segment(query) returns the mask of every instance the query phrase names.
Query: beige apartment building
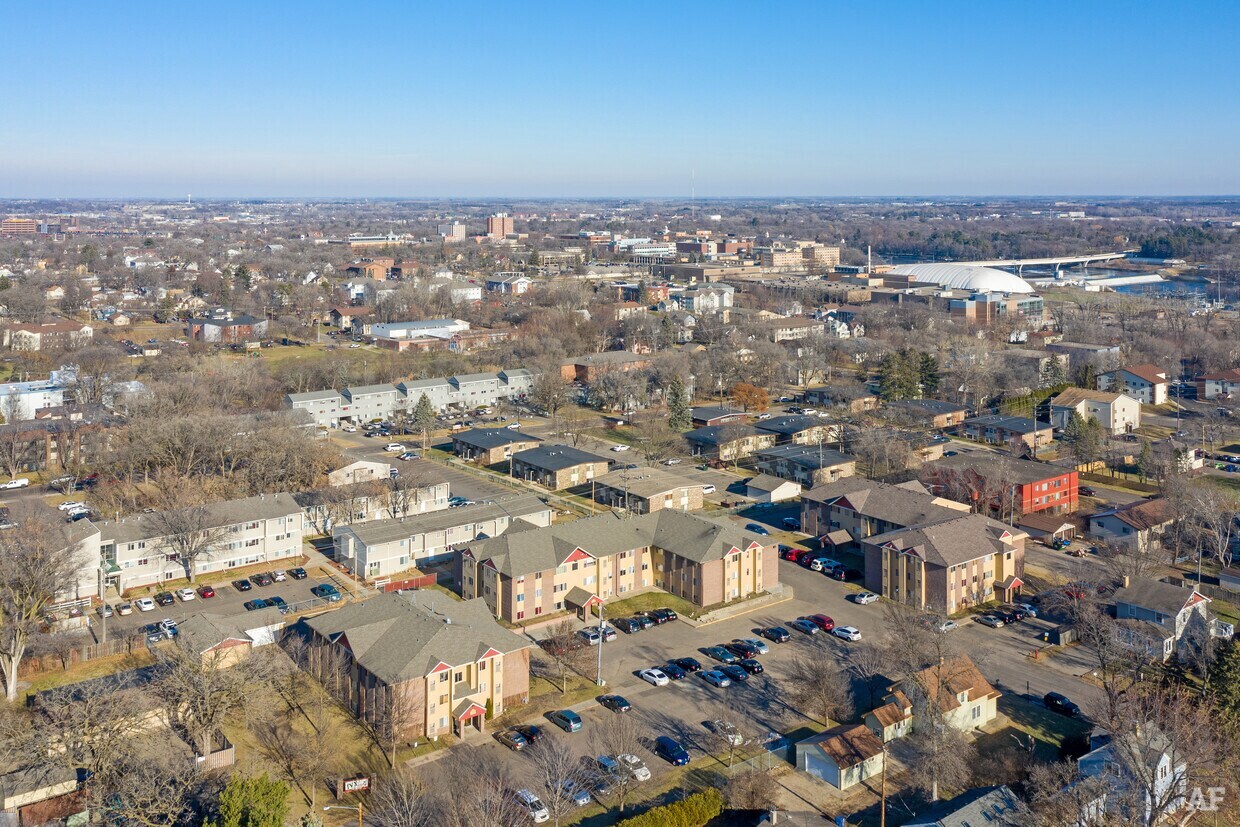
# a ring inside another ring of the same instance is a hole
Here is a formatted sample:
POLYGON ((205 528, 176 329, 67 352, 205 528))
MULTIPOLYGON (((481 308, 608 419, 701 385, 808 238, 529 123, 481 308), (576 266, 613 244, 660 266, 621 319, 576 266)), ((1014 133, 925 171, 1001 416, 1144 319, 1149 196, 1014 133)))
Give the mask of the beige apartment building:
POLYGON ((457 577, 464 598, 482 598, 498 618, 515 623, 563 611, 573 611, 583 615, 590 606, 645 590, 661 589, 703 607, 752 596, 778 584, 777 544, 727 522, 712 520, 668 508, 650 514, 627 517, 612 513, 542 529, 516 525, 502 536, 477 542, 461 550, 457 558, 457 577))
POLYGON ((596 479, 594 487, 594 500, 618 509, 625 509, 641 515, 665 509, 688 511, 700 510, 703 505, 702 485, 690 483, 681 477, 656 468, 615 470, 596 479))
POLYGON ((609 460, 576 448, 564 445, 546 445, 532 448, 512 454, 510 459, 511 475, 516 478, 536 483, 552 490, 559 490, 585 484, 607 473, 609 460))
POLYGON ((389 593, 310 618, 300 625, 308 645, 308 671, 361 720, 381 731, 390 726, 409 739, 451 734, 465 739, 485 732, 487 719, 529 701, 529 641, 500 627, 483 601, 457 601, 416 592, 408 594, 389 593))

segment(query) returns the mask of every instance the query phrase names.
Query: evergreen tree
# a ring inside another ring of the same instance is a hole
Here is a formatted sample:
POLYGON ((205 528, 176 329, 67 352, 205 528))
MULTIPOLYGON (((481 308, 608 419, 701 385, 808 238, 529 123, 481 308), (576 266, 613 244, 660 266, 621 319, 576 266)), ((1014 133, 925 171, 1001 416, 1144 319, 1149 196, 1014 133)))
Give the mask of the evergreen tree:
POLYGON ((537 250, 531 250, 527 262, 528 267, 537 267, 541 265, 541 260, 537 250))
POLYGON ((918 364, 919 382, 921 386, 921 391, 924 396, 931 397, 937 396, 940 390, 941 382, 940 366, 937 360, 932 354, 923 352, 919 356, 918 364))
POLYGON ((637 303, 644 306, 652 304, 648 283, 644 279, 639 282, 639 289, 637 303))
POLYGON ((1143 440, 1140 452, 1137 461, 1137 469, 1143 482, 1147 479, 1157 476, 1153 453, 1149 442, 1143 440))
POLYGON ((422 436, 424 447, 427 436, 434 427, 436 420, 434 407, 424 392, 416 404, 412 417, 415 430, 422 436))
POLYGON ((667 388, 667 403, 669 414, 668 425, 671 430, 678 432, 687 431, 692 425, 692 415, 685 387, 679 377, 673 377, 667 388))
POLYGON ((1219 708, 1230 720, 1232 726, 1240 727, 1240 645, 1233 640, 1221 648, 1213 670, 1211 684, 1219 708))
POLYGON ((879 365, 879 394, 884 401, 897 401, 915 397, 918 382, 916 369, 905 352, 892 352, 885 355, 879 365))
POLYGON ((285 782, 274 780, 265 774, 251 777, 233 776, 220 795, 219 802, 219 821, 208 823, 210 827, 283 827, 288 810, 289 787, 285 782))
POLYGON ((1043 388, 1055 387, 1066 383, 1067 379, 1066 373, 1063 365, 1057 358, 1053 358, 1048 359, 1041 372, 1040 379, 1040 383, 1043 388))

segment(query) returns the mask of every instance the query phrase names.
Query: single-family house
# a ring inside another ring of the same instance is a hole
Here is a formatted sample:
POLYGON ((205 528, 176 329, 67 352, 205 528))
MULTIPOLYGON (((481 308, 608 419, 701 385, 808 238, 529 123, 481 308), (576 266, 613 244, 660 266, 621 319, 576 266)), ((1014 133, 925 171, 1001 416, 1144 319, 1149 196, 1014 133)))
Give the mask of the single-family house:
POLYGON ((1175 509, 1165 498, 1160 497, 1152 499, 1139 501, 1126 505, 1101 511, 1089 516, 1088 534, 1092 537, 1117 546, 1134 545, 1141 551, 1160 547, 1164 533, 1175 524, 1177 517, 1175 509))
POLYGON ((1161 661, 1166 661, 1176 654, 1183 654, 1191 647, 1200 646, 1200 641, 1211 632, 1211 619, 1207 608, 1211 600, 1193 588, 1184 588, 1150 578, 1131 579, 1125 576, 1123 586, 1114 593, 1117 625, 1116 633, 1120 641, 1161 661))
POLYGON ((1197 394, 1198 399, 1212 400, 1220 397, 1231 398, 1240 392, 1240 368, 1231 368, 1224 371, 1200 375, 1196 380, 1197 394))
POLYGON ((882 774, 885 751, 883 742, 866 726, 844 724, 798 742, 795 746, 797 768, 802 771, 841 790, 847 790, 867 780, 882 774))
POLYGON ((968 790, 950 799, 937 802, 912 818, 903 822, 903 827, 994 827, 1024 827, 1036 821, 1026 804, 1022 801, 1005 784, 968 790))
POLYGON ((755 501, 761 503, 772 503, 781 502, 797 498, 801 492, 801 484, 795 481, 764 474, 760 474, 746 481, 746 495, 755 501))

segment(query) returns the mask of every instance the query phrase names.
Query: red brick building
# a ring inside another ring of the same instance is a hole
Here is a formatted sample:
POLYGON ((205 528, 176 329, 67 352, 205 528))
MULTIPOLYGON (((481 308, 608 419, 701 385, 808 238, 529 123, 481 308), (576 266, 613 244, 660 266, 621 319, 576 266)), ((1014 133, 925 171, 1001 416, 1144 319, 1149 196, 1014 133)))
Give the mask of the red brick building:
POLYGON ((940 459, 922 466, 922 478, 938 495, 976 506, 988 500, 990 511, 1005 517, 1011 512, 1021 514, 1074 512, 1078 506, 1079 474, 1074 470, 1055 465, 995 455, 985 457, 973 453, 940 459))

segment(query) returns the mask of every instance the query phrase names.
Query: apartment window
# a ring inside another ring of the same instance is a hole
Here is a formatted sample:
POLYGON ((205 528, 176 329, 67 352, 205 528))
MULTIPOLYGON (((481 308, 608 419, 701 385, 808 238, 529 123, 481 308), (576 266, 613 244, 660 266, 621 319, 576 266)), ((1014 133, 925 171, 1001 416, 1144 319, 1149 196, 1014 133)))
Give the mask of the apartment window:
POLYGON ((522 592, 522 594, 518 594, 516 597, 516 602, 520 603, 525 601, 525 596, 522 592))
POLYGON ((443 705, 447 705, 449 702, 449 695, 445 693, 439 697, 439 704, 443 705))
POLYGON ((464 671, 458 671, 454 673, 454 683, 461 683, 464 679, 464 671))
POLYGON ((516 614, 516 619, 519 620, 523 619, 525 615, 524 611, 518 611, 516 614))

